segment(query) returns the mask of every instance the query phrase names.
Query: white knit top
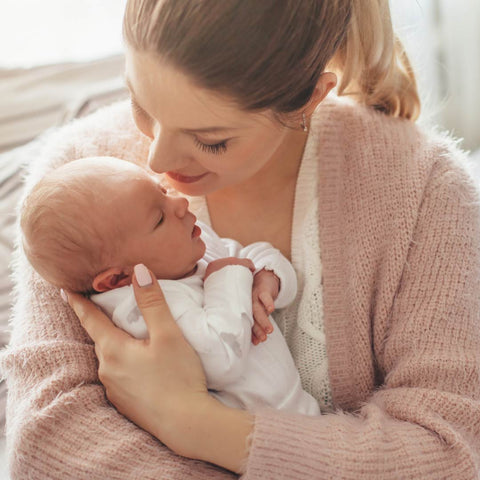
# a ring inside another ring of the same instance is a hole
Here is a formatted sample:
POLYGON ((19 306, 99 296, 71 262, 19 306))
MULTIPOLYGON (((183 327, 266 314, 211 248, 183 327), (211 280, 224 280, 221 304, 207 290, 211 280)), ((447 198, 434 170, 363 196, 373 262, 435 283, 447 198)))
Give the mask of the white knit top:
MULTIPOLYGON (((322 412, 332 411, 332 399, 328 371, 328 363, 323 318, 322 279, 318 225, 318 150, 320 139, 320 129, 317 129, 314 114, 296 185, 291 248, 291 261, 297 274, 298 290, 296 300, 286 308, 276 311, 273 315, 286 340, 300 374, 303 388, 317 400, 322 412)), ((205 197, 188 197, 191 209, 200 220, 211 226, 207 203, 205 197)))

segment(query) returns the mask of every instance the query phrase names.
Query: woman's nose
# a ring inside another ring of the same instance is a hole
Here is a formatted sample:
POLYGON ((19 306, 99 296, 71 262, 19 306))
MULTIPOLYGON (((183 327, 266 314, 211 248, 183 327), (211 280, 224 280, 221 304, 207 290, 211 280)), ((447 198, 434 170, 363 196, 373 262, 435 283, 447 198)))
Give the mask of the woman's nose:
POLYGON ((187 199, 183 197, 177 197, 175 198, 174 199, 174 210, 175 214, 179 219, 183 218, 188 211, 188 209, 189 203, 187 199))
POLYGON ((158 173, 162 173, 180 168, 182 166, 181 156, 172 141, 172 139, 165 135, 157 133, 153 140, 149 150, 148 165, 154 171, 158 173))

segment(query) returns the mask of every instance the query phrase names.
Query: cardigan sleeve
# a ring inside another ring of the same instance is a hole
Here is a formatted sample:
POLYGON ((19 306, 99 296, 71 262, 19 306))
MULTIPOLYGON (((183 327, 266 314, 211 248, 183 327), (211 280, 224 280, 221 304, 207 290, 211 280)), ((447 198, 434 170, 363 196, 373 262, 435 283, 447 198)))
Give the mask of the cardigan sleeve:
POLYGON ((433 168, 421 202, 403 273, 396 294, 383 340, 383 354, 375 359, 383 375, 383 385, 373 392, 361 409, 349 413, 340 411, 315 418, 311 418, 268 410, 257 411, 251 447, 244 479, 309 478, 329 478, 358 480, 414 478, 425 480, 453 479, 462 480, 477 480, 480 467, 480 205, 478 192, 462 172, 452 164, 442 161, 433 168))

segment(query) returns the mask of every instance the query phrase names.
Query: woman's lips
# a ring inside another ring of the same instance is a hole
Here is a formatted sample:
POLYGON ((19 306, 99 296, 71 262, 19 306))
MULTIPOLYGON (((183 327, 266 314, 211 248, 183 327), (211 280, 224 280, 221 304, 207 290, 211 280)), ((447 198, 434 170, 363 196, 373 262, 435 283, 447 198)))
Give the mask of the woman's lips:
POLYGON ((168 176, 174 180, 181 183, 193 183, 201 179, 209 173, 207 171, 206 173, 196 176, 187 176, 174 172, 166 172, 167 177, 168 176))

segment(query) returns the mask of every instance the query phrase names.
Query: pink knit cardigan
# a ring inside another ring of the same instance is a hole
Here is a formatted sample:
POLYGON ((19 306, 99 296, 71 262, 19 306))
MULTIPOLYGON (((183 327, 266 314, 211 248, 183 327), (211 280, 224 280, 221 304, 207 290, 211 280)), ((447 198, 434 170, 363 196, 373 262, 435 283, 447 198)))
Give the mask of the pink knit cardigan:
MULTIPOLYGON (((329 374, 336 412, 315 418, 267 410, 258 410, 244 479, 423 479, 477 479, 480 466, 480 208, 478 192, 461 165, 460 155, 447 141, 424 134, 410 122, 394 119, 360 106, 333 98, 319 107, 319 225, 323 272, 324 319, 330 370, 329 374)), ((213 465, 180 457, 116 412, 108 402, 98 379, 94 349, 71 310, 61 302, 57 291, 36 276, 18 250, 15 263, 16 295, 12 342, 2 361, 9 386, 7 444, 12 479, 104 480, 109 479, 224 479, 236 476, 213 465)), ((27 185, 31 186, 47 169, 71 159, 94 154, 111 154, 131 160, 144 160, 149 144, 134 128, 125 104, 108 108, 57 132, 40 159, 34 159, 27 185)))

